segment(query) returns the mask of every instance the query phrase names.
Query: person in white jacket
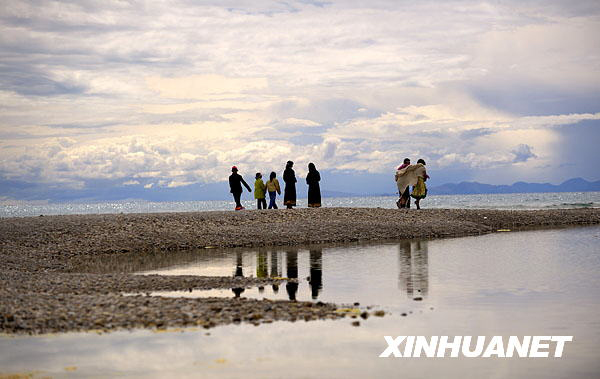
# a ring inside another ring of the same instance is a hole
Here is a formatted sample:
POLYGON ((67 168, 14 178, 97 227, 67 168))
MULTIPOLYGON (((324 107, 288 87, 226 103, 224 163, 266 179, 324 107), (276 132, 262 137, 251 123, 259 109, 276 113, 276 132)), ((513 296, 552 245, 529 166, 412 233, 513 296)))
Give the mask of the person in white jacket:
POLYGON ((403 168, 399 169, 396 173, 395 178, 400 196, 401 196, 396 205, 400 208, 407 208, 407 204, 409 201, 409 196, 404 197, 404 194, 408 195, 409 190, 409 186, 416 186, 419 176, 423 177, 426 173, 425 165, 418 163, 414 165, 409 165, 403 168))

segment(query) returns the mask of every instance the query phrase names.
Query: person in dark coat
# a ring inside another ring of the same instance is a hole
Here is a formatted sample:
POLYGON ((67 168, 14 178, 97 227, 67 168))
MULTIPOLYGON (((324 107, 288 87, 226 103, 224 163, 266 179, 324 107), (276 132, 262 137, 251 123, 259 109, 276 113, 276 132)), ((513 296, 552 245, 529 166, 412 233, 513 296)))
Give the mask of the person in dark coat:
POLYGON ((283 175, 283 179, 285 183, 284 198, 284 205, 286 205, 287 209, 292 209, 293 206, 296 206, 296 186, 295 184, 297 181, 294 170, 292 169, 293 165, 293 161, 288 161, 285 169, 283 175))
POLYGON ((236 206, 235 210, 239 210, 244 209, 240 201, 241 195, 243 191, 242 184, 246 187, 249 192, 252 192, 250 187, 244 180, 242 176, 238 174, 238 170, 236 166, 232 166, 232 173, 229 177, 230 192, 232 193, 236 206))
POLYGON ((320 175, 315 166, 314 163, 309 163, 308 166, 309 171, 307 175, 306 180, 308 187, 308 207, 321 207, 321 197, 319 181, 321 180, 320 175))

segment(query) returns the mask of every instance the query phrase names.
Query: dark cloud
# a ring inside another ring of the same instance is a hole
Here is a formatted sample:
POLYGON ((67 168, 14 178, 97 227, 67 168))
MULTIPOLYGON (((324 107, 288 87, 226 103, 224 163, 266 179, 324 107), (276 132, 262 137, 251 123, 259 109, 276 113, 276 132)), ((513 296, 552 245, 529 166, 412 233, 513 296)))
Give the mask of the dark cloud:
POLYGON ((86 87, 78 83, 74 83, 66 81, 57 81, 46 76, 43 72, 27 71, 26 66, 21 70, 16 67, 11 67, 4 65, 0 65, 0 87, 6 90, 12 91, 19 94, 29 96, 52 96, 70 94, 82 94, 86 92, 86 87))
POLYGON ((532 147, 526 144, 521 144, 511 151, 514 155, 514 159, 513 161, 514 163, 525 162, 530 159, 532 158, 536 158, 538 156, 533 153, 532 148, 532 147))
POLYGON ((479 128, 475 129, 472 129, 465 131, 460 134, 461 138, 470 139, 489 135, 495 133, 495 130, 490 128, 479 128))
POLYGON ((537 82, 526 83, 508 78, 506 83, 502 84, 469 83, 465 88, 476 100, 485 105, 517 115, 528 116, 537 116, 576 113, 596 113, 600 108, 600 91, 576 91, 575 88, 561 89, 537 82))
POLYGON ((598 141, 600 141, 600 120, 586 120, 574 125, 567 125, 556 128, 555 130, 559 135, 560 142, 556 147, 556 165, 566 168, 560 172, 563 173, 562 179, 566 179, 574 177, 583 177, 592 180, 596 180, 600 179, 600 165, 597 164, 600 160, 600 154, 598 148, 598 141))

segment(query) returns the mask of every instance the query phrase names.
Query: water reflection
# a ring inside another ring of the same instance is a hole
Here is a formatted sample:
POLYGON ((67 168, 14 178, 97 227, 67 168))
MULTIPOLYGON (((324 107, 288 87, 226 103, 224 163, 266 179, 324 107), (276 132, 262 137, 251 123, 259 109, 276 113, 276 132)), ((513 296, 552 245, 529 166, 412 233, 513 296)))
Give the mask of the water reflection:
MULTIPOLYGON (((428 297, 429 287, 429 274, 428 241, 412 240, 387 245, 385 257, 367 246, 363 247, 357 246, 351 249, 327 248, 311 246, 307 249, 289 248, 284 251, 261 249, 253 251, 234 251, 229 264, 219 260, 220 271, 233 272, 233 277, 254 276, 261 278, 286 278, 284 292, 279 295, 280 285, 272 284, 270 290, 263 287, 245 289, 240 287, 231 289, 235 297, 270 298, 277 299, 337 301, 341 298, 358 297, 371 301, 381 295, 372 293, 374 286, 386 284, 392 290, 397 287, 411 301, 423 301, 428 297), (324 271, 324 260, 328 263, 324 271)), ((228 296, 223 290, 197 291, 193 296, 228 296)), ((202 275, 206 270, 215 268, 203 262, 195 267, 196 273, 202 275)), ((149 273, 168 274, 176 274, 187 268, 177 268, 172 271, 158 271, 149 273)))
POLYGON ((311 299, 317 299, 320 291, 323 287, 322 282, 322 249, 314 249, 310 251, 309 255, 310 263, 310 275, 307 279, 309 283, 311 290, 311 299))
POLYGON ((335 301, 341 296, 353 298, 362 297, 370 300, 384 295, 373 292, 373 288, 384 285, 394 293, 401 291, 402 298, 412 301, 425 300, 429 295, 429 274, 428 241, 412 240, 386 244, 376 247, 369 245, 331 246, 315 245, 303 247, 246 249, 202 249, 194 251, 152 252, 144 254, 125 253, 86 261, 78 270, 92 272, 134 272, 138 274, 220 276, 271 278, 290 278, 282 284, 273 284, 267 287, 251 288, 235 287, 223 293, 213 293, 214 296, 240 296, 261 298, 265 297, 277 299, 335 301))
POLYGON ((288 279, 292 279, 287 281, 286 286, 286 290, 290 301, 291 300, 296 300, 296 294, 298 290, 299 285, 297 280, 298 278, 298 250, 290 250, 286 252, 286 271, 288 279))
MULTIPOLYGON (((270 261, 271 265, 270 272, 270 277, 273 278, 277 278, 282 276, 281 265, 280 266, 281 259, 279 259, 279 254, 276 250, 272 250, 270 253, 271 258, 270 261)), ((274 294, 277 294, 279 290, 279 286, 278 284, 274 284, 273 283, 272 288, 274 294)))
MULTIPOLYGON (((297 272, 300 279, 297 299, 310 297, 314 288, 324 284, 318 295, 320 301, 332 301, 342 305, 349 301, 360 301, 362 305, 378 305, 389 311, 384 318, 370 317, 355 328, 346 320, 299 323, 278 322, 257 327, 243 324, 212 328, 209 335, 203 330, 180 333, 154 333, 150 331, 126 331, 100 335, 93 333, 71 333, 63 335, 0 338, 0 367, 2 372, 42 372, 35 376, 156 377, 240 377, 249 375, 259 377, 315 377, 397 377, 400 369, 404 377, 464 377, 467 371, 472 377, 585 378, 598 377, 598 347, 600 343, 600 324, 597 316, 600 311, 600 257, 598 253, 600 227, 497 234, 474 237, 392 244, 314 248, 310 246, 297 249, 297 272), (575 336, 562 359, 507 359, 383 360, 377 357, 385 347, 384 335, 407 334, 418 335, 522 336, 534 334, 575 336), (76 373, 65 373, 65 367, 77 366, 76 373), (422 302, 412 300, 419 295, 427 297, 422 302)), ((241 268, 244 275, 257 275, 257 251, 242 251, 240 260, 234 249, 220 256, 213 250, 202 250, 186 265, 174 258, 182 255, 159 255, 168 269, 152 272, 162 274, 231 275, 241 268)), ((269 276, 282 277, 287 269, 285 249, 267 251, 269 276)), ((258 295, 256 289, 250 288, 242 296, 258 295)), ((145 258, 144 267, 159 265, 145 258)), ((279 291, 279 299, 287 298, 287 291, 279 291)), ((228 288, 225 295, 233 296, 228 288)))
MULTIPOLYGON (((236 264, 234 273, 234 277, 244 277, 243 272, 243 259, 242 252, 237 251, 236 256, 236 264)), ((235 297, 240 297, 241 293, 242 293, 246 290, 242 287, 235 287, 237 288, 232 288, 233 294, 234 292, 235 297)))
POLYGON ((428 294, 428 284, 429 278, 428 271, 428 250, 426 241, 401 241, 398 246, 399 252, 399 288, 411 299, 418 301, 423 300, 428 294))

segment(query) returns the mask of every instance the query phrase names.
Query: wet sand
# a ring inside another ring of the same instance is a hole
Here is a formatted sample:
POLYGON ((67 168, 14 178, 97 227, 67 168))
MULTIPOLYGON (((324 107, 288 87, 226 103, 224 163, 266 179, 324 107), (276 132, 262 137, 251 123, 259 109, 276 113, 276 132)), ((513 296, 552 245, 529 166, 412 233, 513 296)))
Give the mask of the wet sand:
POLYGON ((537 228, 600 224, 600 209, 572 209, 527 211, 434 209, 410 210, 351 208, 325 208, 284 210, 228 212, 52 216, 0 219, 0 332, 33 334, 65 331, 149 327, 169 327, 199 325, 206 327, 237 322, 268 323, 277 320, 307 320, 345 317, 334 304, 238 299, 180 299, 143 296, 123 296, 122 293, 143 293, 158 290, 178 290, 245 287, 272 284, 274 280, 250 278, 178 276, 141 276, 122 273, 101 274, 82 269, 82 261, 102 266, 102 261, 121 254, 144 256, 145 253, 213 248, 280 246, 328 243, 371 242, 412 238, 434 238, 482 234, 504 229, 537 228))

